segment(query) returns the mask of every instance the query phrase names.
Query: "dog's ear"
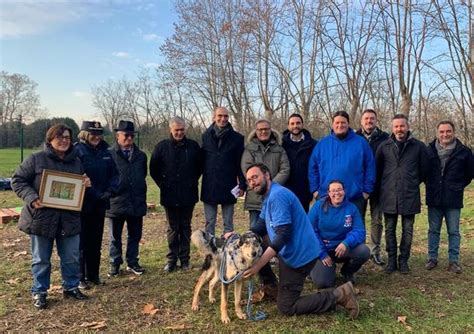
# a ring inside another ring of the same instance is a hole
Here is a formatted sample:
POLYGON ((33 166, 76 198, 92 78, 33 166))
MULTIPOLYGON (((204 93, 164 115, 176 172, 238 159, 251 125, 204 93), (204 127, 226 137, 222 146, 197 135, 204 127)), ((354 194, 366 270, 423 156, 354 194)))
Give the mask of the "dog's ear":
POLYGON ((238 247, 241 247, 242 246, 244 242, 244 239, 241 235, 239 238, 238 247))

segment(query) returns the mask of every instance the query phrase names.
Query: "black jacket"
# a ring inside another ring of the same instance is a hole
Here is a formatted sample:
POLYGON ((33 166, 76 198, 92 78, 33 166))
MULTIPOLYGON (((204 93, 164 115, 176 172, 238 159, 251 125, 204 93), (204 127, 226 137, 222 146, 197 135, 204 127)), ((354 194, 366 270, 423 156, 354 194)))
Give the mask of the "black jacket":
POLYGON ((410 136, 410 134, 400 154, 393 134, 389 138, 380 145, 376 153, 377 177, 377 184, 379 189, 381 210, 385 213, 406 215, 419 213, 421 208, 420 189, 419 184, 425 181, 428 167, 428 163, 426 146, 420 141, 410 136))
POLYGON ((309 203, 312 199, 312 195, 309 189, 309 181, 306 175, 308 175, 308 165, 313 149, 317 142, 311 136, 310 132, 303 128, 304 140, 301 142, 293 142, 290 138, 290 133, 287 129, 283 133, 283 140, 282 147, 286 150, 290 164, 290 174, 289 178, 285 184, 285 186, 293 192, 297 196, 301 203, 309 203))
POLYGON ((23 200, 25 204, 21 212, 18 226, 20 230, 28 234, 37 235, 50 238, 54 238, 58 235, 65 236, 72 236, 80 233, 81 229, 80 216, 80 212, 45 207, 40 209, 35 209, 31 206, 32 202, 39 198, 39 191, 43 169, 47 169, 83 175, 84 172, 82 164, 77 155, 76 150, 72 145, 62 160, 56 155, 50 144, 45 144, 44 150, 33 154, 26 159, 16 170, 12 179, 12 188, 19 197, 23 200))
POLYGON ((160 189, 161 205, 166 207, 191 206, 195 204, 198 200, 198 181, 201 174, 202 168, 200 148, 196 141, 185 138, 179 143, 172 139, 166 139, 159 142, 156 146, 152 154, 150 162, 150 174, 160 189))
POLYGON ((201 200, 206 203, 214 205, 219 204, 232 204, 236 203, 235 197, 231 194, 231 190, 238 184, 241 189, 246 190, 246 184, 244 176, 240 168, 242 154, 244 149, 244 137, 240 134, 231 128, 222 139, 219 147, 219 139, 215 136, 214 123, 202 134, 202 146, 201 150, 203 159, 203 173, 201 191, 201 200))
POLYGON ((428 145, 429 169, 428 176, 426 182, 426 204, 429 206, 451 208, 463 208, 463 200, 464 188, 469 185, 473 177, 474 169, 474 158, 471 150, 462 144, 460 140, 456 139, 456 145, 453 152, 449 157, 446 163, 443 174, 441 172, 441 163, 435 145, 436 139, 428 145))
POLYGON ((91 187, 86 189, 82 212, 87 213, 93 212, 97 209, 101 210, 110 208, 110 198, 117 192, 119 183, 119 174, 115 163, 108 149, 109 145, 103 139, 95 148, 86 143, 78 143, 74 146, 78 150, 78 155, 83 164, 85 173, 91 180, 91 187))
POLYGON ((117 166, 120 176, 120 181, 116 196, 110 198, 110 208, 106 213, 106 217, 116 217, 128 215, 131 216, 144 216, 147 210, 146 199, 147 187, 146 183, 147 169, 147 156, 134 144, 132 154, 129 161, 126 159, 119 146, 116 142, 109 150, 117 166))

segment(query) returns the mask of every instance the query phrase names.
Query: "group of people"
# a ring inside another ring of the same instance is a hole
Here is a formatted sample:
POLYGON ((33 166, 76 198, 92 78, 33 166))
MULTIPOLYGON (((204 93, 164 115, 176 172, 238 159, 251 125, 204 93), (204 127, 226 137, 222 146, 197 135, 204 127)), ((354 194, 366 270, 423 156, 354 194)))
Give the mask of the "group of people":
MULTIPOLYGON (((437 125, 437 138, 427 146, 412 136, 407 117, 401 114, 393 116, 391 136, 377 127, 377 113, 369 108, 362 113, 360 130, 352 131, 348 114, 342 110, 333 114, 331 133, 318 142, 312 138, 300 114, 289 115, 287 129, 281 134, 265 119, 259 119, 246 141, 231 125, 226 107, 217 107, 213 112, 211 125, 202 135, 202 145, 186 137, 186 121, 178 116, 169 120, 170 136, 157 144, 152 153, 149 166, 150 174, 160 189, 160 202, 166 212, 168 247, 166 272, 189 269, 191 224, 194 208, 199 199, 199 180, 202 175, 200 199, 203 203, 207 232, 215 236, 219 205, 221 209, 224 236, 234 232, 233 217, 236 200, 245 194, 244 208, 249 211, 249 229, 265 238, 265 251, 261 259, 243 274, 245 278, 259 273, 264 294, 276 300, 280 311, 287 315, 325 312, 341 304, 355 319, 359 311, 353 288, 354 275, 369 258, 377 265, 386 265, 380 253, 384 219, 387 256, 386 272, 408 273, 414 221, 421 208, 420 183, 425 182, 429 224, 427 270, 437 267, 441 222, 445 217, 449 238, 449 271, 460 273, 459 253, 460 243, 459 223, 464 189, 473 179, 474 163, 472 152, 456 138, 454 124, 447 120, 437 125), (300 296, 308 275, 318 288, 330 288, 308 296, 300 296), (370 205, 370 249, 366 244, 365 213, 370 205), (336 263, 343 263, 340 272, 345 283, 336 288, 336 263), (402 239, 398 247, 396 236, 397 216, 402 220, 402 239), (279 278, 273 273, 269 261, 278 256, 279 278)), ((110 238, 109 252, 110 262, 109 277, 118 275, 123 262, 121 235, 126 221, 128 231, 126 257, 127 269, 140 276, 144 271, 138 262, 139 247, 146 204, 147 157, 134 143, 134 124, 128 121, 119 121, 114 146, 109 147, 102 137, 103 130, 99 122, 83 122, 76 145, 71 145, 71 128, 58 124, 48 130, 44 151, 33 154, 19 166, 12 180, 13 189, 25 202, 19 225, 21 230, 31 235, 34 306, 45 308, 51 267, 50 260, 54 239, 61 259, 64 296, 79 299, 87 298, 82 291, 92 284, 104 284, 99 276, 100 252, 105 217, 109 224, 110 238), (84 183, 87 188, 81 213, 42 207, 38 196, 42 170, 47 168, 84 175, 84 183)))

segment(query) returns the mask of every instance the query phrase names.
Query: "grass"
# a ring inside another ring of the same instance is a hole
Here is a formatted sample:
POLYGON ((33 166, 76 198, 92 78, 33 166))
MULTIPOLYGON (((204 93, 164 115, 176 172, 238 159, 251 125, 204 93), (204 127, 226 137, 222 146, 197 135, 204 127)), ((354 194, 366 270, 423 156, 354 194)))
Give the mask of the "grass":
MULTIPOLYGON (((123 271, 118 278, 106 279, 108 258, 107 253, 108 233, 104 233, 101 274, 107 285, 89 290, 90 300, 85 302, 76 302, 62 299, 58 258, 53 254, 52 290, 49 295, 50 307, 40 312, 33 309, 29 292, 31 281, 30 265, 31 259, 28 236, 18 231, 14 222, 0 227, 0 331, 31 332, 91 331, 87 324, 105 322, 104 330, 110 332, 148 331, 155 332, 178 330, 197 332, 397 332, 405 331, 424 332, 474 332, 474 294, 472 290, 474 275, 474 186, 470 185, 466 192, 465 208, 462 212, 462 235, 461 260, 464 270, 461 275, 455 275, 447 272, 447 235, 443 227, 439 267, 429 273, 423 268, 426 259, 427 229, 426 208, 416 219, 411 261, 412 272, 406 276, 398 274, 386 275, 375 265, 367 262, 357 276, 357 287, 361 310, 361 317, 355 321, 349 321, 346 314, 340 310, 326 314, 291 317, 280 316, 274 304, 268 302, 254 305, 254 309, 266 311, 268 320, 255 322, 238 320, 229 305, 231 324, 224 327, 220 322, 218 303, 211 306, 206 299, 207 288, 201 295, 202 306, 199 312, 191 312, 192 289, 200 271, 201 259, 193 249, 191 260, 193 270, 186 272, 178 271, 167 275, 163 270, 167 253, 166 232, 167 224, 163 210, 150 211, 145 218, 143 238, 140 251, 140 261, 147 271, 142 277, 136 277, 123 271), (145 304, 152 304, 159 310, 154 316, 142 313, 145 304)), ((237 231, 244 231, 249 223, 240 201, 234 213, 237 231)), ((200 203, 196 206, 193 222, 193 229, 204 226, 203 208, 200 203)), ((20 203, 13 192, 0 192, 0 206, 5 207, 3 203, 20 203)), ((158 190, 149 179, 149 201, 158 202, 158 190)), ((309 281, 305 287, 304 294, 315 291, 309 281)))

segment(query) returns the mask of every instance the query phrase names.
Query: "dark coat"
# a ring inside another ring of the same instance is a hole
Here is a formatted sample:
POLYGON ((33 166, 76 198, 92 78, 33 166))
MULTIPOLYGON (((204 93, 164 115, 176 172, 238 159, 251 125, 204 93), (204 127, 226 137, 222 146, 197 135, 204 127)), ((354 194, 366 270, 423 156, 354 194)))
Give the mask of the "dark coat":
POLYGON ((428 176, 426 182, 426 204, 429 206, 451 208, 463 208, 463 200, 464 188, 469 185, 473 177, 474 169, 474 158, 471 150, 462 144, 460 140, 456 139, 456 145, 452 153, 449 157, 446 163, 443 174, 441 171, 441 163, 435 145, 436 139, 428 145, 429 169, 428 176))
POLYGON ((309 160, 313 150, 317 142, 311 136, 310 132, 304 129, 303 128, 304 138, 303 142, 293 142, 290 138, 290 133, 287 129, 283 133, 283 142, 282 146, 286 150, 290 164, 290 173, 289 178, 284 185, 289 189, 297 196, 301 203, 309 203, 313 197, 309 189, 309 182, 307 177, 309 160))
MULTIPOLYGON (((377 150, 381 143, 382 143, 390 137, 388 133, 383 131, 377 127, 375 131, 377 131, 368 139, 366 138, 362 132, 362 129, 359 129, 356 133, 362 137, 367 140, 375 156, 375 154, 377 150)), ((373 192, 370 195, 371 200, 376 199, 377 199, 379 195, 378 191, 378 187, 375 187, 373 192)))
POLYGON ((50 238, 54 238, 58 235, 65 236, 72 236, 80 233, 81 229, 80 212, 45 207, 40 209, 35 209, 31 206, 32 202, 39 198, 39 192, 42 174, 43 170, 46 169, 82 175, 84 172, 82 164, 77 155, 76 149, 72 145, 67 152, 63 160, 58 157, 52 148, 50 144, 45 144, 44 150, 33 154, 26 159, 16 170, 12 179, 12 188, 15 192, 25 203, 21 212, 18 226, 20 230, 28 234, 37 235, 50 238))
POLYGON ((120 176, 120 181, 116 196, 110 198, 110 208, 106 213, 106 217, 133 216, 139 217, 145 215, 147 210, 146 199, 147 187, 146 183, 147 169, 147 157, 134 143, 132 155, 129 160, 125 158, 118 144, 114 144, 109 150, 117 166, 120 176))
POLYGON ((159 142, 156 146, 152 154, 150 162, 150 174, 160 189, 161 205, 166 207, 189 206, 193 206, 198 200, 198 181, 202 171, 201 155, 200 148, 197 142, 190 139, 184 138, 180 143, 172 139, 166 139, 159 142))
POLYGON ((85 173, 91 179, 91 187, 87 188, 85 194, 82 210, 83 213, 89 213, 98 210, 102 210, 110 208, 110 198, 117 192, 119 183, 119 173, 115 163, 108 149, 109 145, 103 139, 95 148, 88 144, 82 142, 75 145, 80 159, 83 164, 85 173))
POLYGON ((426 146, 420 141, 410 136, 410 134, 400 154, 393 134, 389 138, 380 145, 376 153, 377 177, 377 184, 379 188, 381 210, 385 213, 394 214, 406 215, 419 213, 421 208, 420 189, 419 184, 425 181, 428 165, 427 153, 426 146))
POLYGON ((244 148, 244 137, 240 134, 232 129, 222 138, 220 146, 214 130, 214 123, 202 134, 202 146, 201 150, 203 157, 203 172, 201 192, 201 200, 206 203, 211 205, 224 204, 236 204, 236 198, 231 194, 231 190, 238 184, 241 189, 246 190, 246 184, 244 176, 240 168, 241 158, 244 148))

